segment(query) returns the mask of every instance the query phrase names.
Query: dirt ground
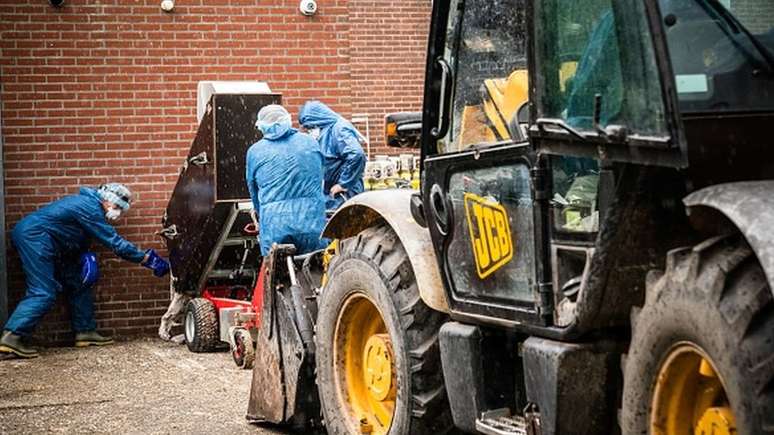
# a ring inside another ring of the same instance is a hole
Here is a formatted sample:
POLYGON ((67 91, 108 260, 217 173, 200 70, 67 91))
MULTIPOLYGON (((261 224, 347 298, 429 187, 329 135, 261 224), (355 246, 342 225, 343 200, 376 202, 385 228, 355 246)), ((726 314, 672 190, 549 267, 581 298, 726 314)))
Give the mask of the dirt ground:
POLYGON ((177 345, 152 339, 140 339, 104 347, 83 349, 67 348, 42 349, 41 357, 30 360, 0 360, 0 433, 112 433, 131 434, 164 433, 208 434, 217 433, 240 434, 279 434, 283 432, 248 424, 245 419, 252 371, 237 369, 228 353, 191 354, 184 345, 177 345))

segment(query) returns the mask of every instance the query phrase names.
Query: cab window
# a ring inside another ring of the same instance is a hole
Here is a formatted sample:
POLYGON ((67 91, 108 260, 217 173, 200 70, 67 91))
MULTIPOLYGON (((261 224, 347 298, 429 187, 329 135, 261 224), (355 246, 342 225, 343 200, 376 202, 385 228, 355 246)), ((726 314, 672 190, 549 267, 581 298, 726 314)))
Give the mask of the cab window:
POLYGON ((554 227, 555 231, 565 233, 594 233, 598 231, 600 214, 598 202, 599 168, 598 161, 594 159, 568 156, 552 156, 551 161, 553 192, 553 196, 550 202, 554 227))
POLYGON ((575 129, 596 133, 610 125, 627 127, 629 132, 648 136, 663 137, 668 134, 661 86, 652 43, 649 37, 647 18, 642 0, 545 0, 535 3, 536 61, 541 67, 541 73, 535 75, 539 98, 537 102, 538 117, 558 120, 575 129))
POLYGON ((527 100, 528 92, 527 79, 524 0, 459 0, 451 2, 446 38, 444 57, 452 69, 453 91, 450 115, 451 127, 446 136, 438 141, 438 153, 449 153, 462 151, 472 146, 480 146, 524 140, 525 136, 520 128, 517 117, 518 110, 527 100))
POLYGON ((682 112, 771 110, 774 106, 774 0, 660 0, 659 4, 666 34, 680 107, 682 112))

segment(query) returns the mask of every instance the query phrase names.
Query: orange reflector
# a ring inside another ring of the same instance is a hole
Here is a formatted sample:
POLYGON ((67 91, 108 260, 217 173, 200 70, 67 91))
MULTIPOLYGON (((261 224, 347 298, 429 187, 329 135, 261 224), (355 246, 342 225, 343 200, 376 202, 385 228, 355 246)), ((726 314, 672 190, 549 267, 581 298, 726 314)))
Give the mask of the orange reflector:
POLYGON ((388 137, 393 136, 397 134, 397 124, 393 122, 390 122, 385 124, 385 132, 388 137))

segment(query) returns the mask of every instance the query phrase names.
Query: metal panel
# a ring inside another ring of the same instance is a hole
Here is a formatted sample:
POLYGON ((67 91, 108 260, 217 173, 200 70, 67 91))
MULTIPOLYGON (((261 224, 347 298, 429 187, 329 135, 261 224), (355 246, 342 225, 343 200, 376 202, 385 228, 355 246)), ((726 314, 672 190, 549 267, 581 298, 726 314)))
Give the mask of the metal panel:
POLYGON ((260 132, 255 126, 258 110, 263 106, 280 103, 280 95, 214 95, 212 102, 215 113, 215 154, 214 161, 215 167, 216 201, 233 200, 250 200, 245 178, 245 158, 248 148, 260 139, 260 132))
POLYGON ((524 374, 528 401, 537 405, 540 412, 543 435, 562 434, 617 434, 616 413, 616 383, 620 373, 620 345, 612 342, 566 343, 533 337, 529 337, 522 345, 522 353, 524 361, 524 374))
POLYGON ((173 234, 166 239, 176 291, 197 295, 201 288, 208 262, 227 221, 230 212, 237 201, 250 201, 245 179, 245 157, 248 148, 261 137, 255 125, 258 110, 265 105, 280 102, 281 98, 279 94, 253 95, 230 94, 226 95, 215 94, 209 102, 188 155, 181 168, 180 175, 167 207, 162 225, 173 234))

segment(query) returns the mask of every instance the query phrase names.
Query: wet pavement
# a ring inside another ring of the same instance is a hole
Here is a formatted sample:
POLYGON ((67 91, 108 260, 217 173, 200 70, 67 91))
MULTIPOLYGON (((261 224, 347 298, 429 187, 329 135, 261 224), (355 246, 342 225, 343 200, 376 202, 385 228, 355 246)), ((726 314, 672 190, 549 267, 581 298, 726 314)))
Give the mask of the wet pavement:
POLYGON ((108 433, 137 434, 154 433, 221 434, 283 434, 275 429, 251 425, 245 419, 252 371, 238 369, 227 352, 203 354, 190 353, 186 347, 153 339, 141 339, 98 348, 42 348, 41 357, 30 360, 0 360, 0 433, 108 433))

